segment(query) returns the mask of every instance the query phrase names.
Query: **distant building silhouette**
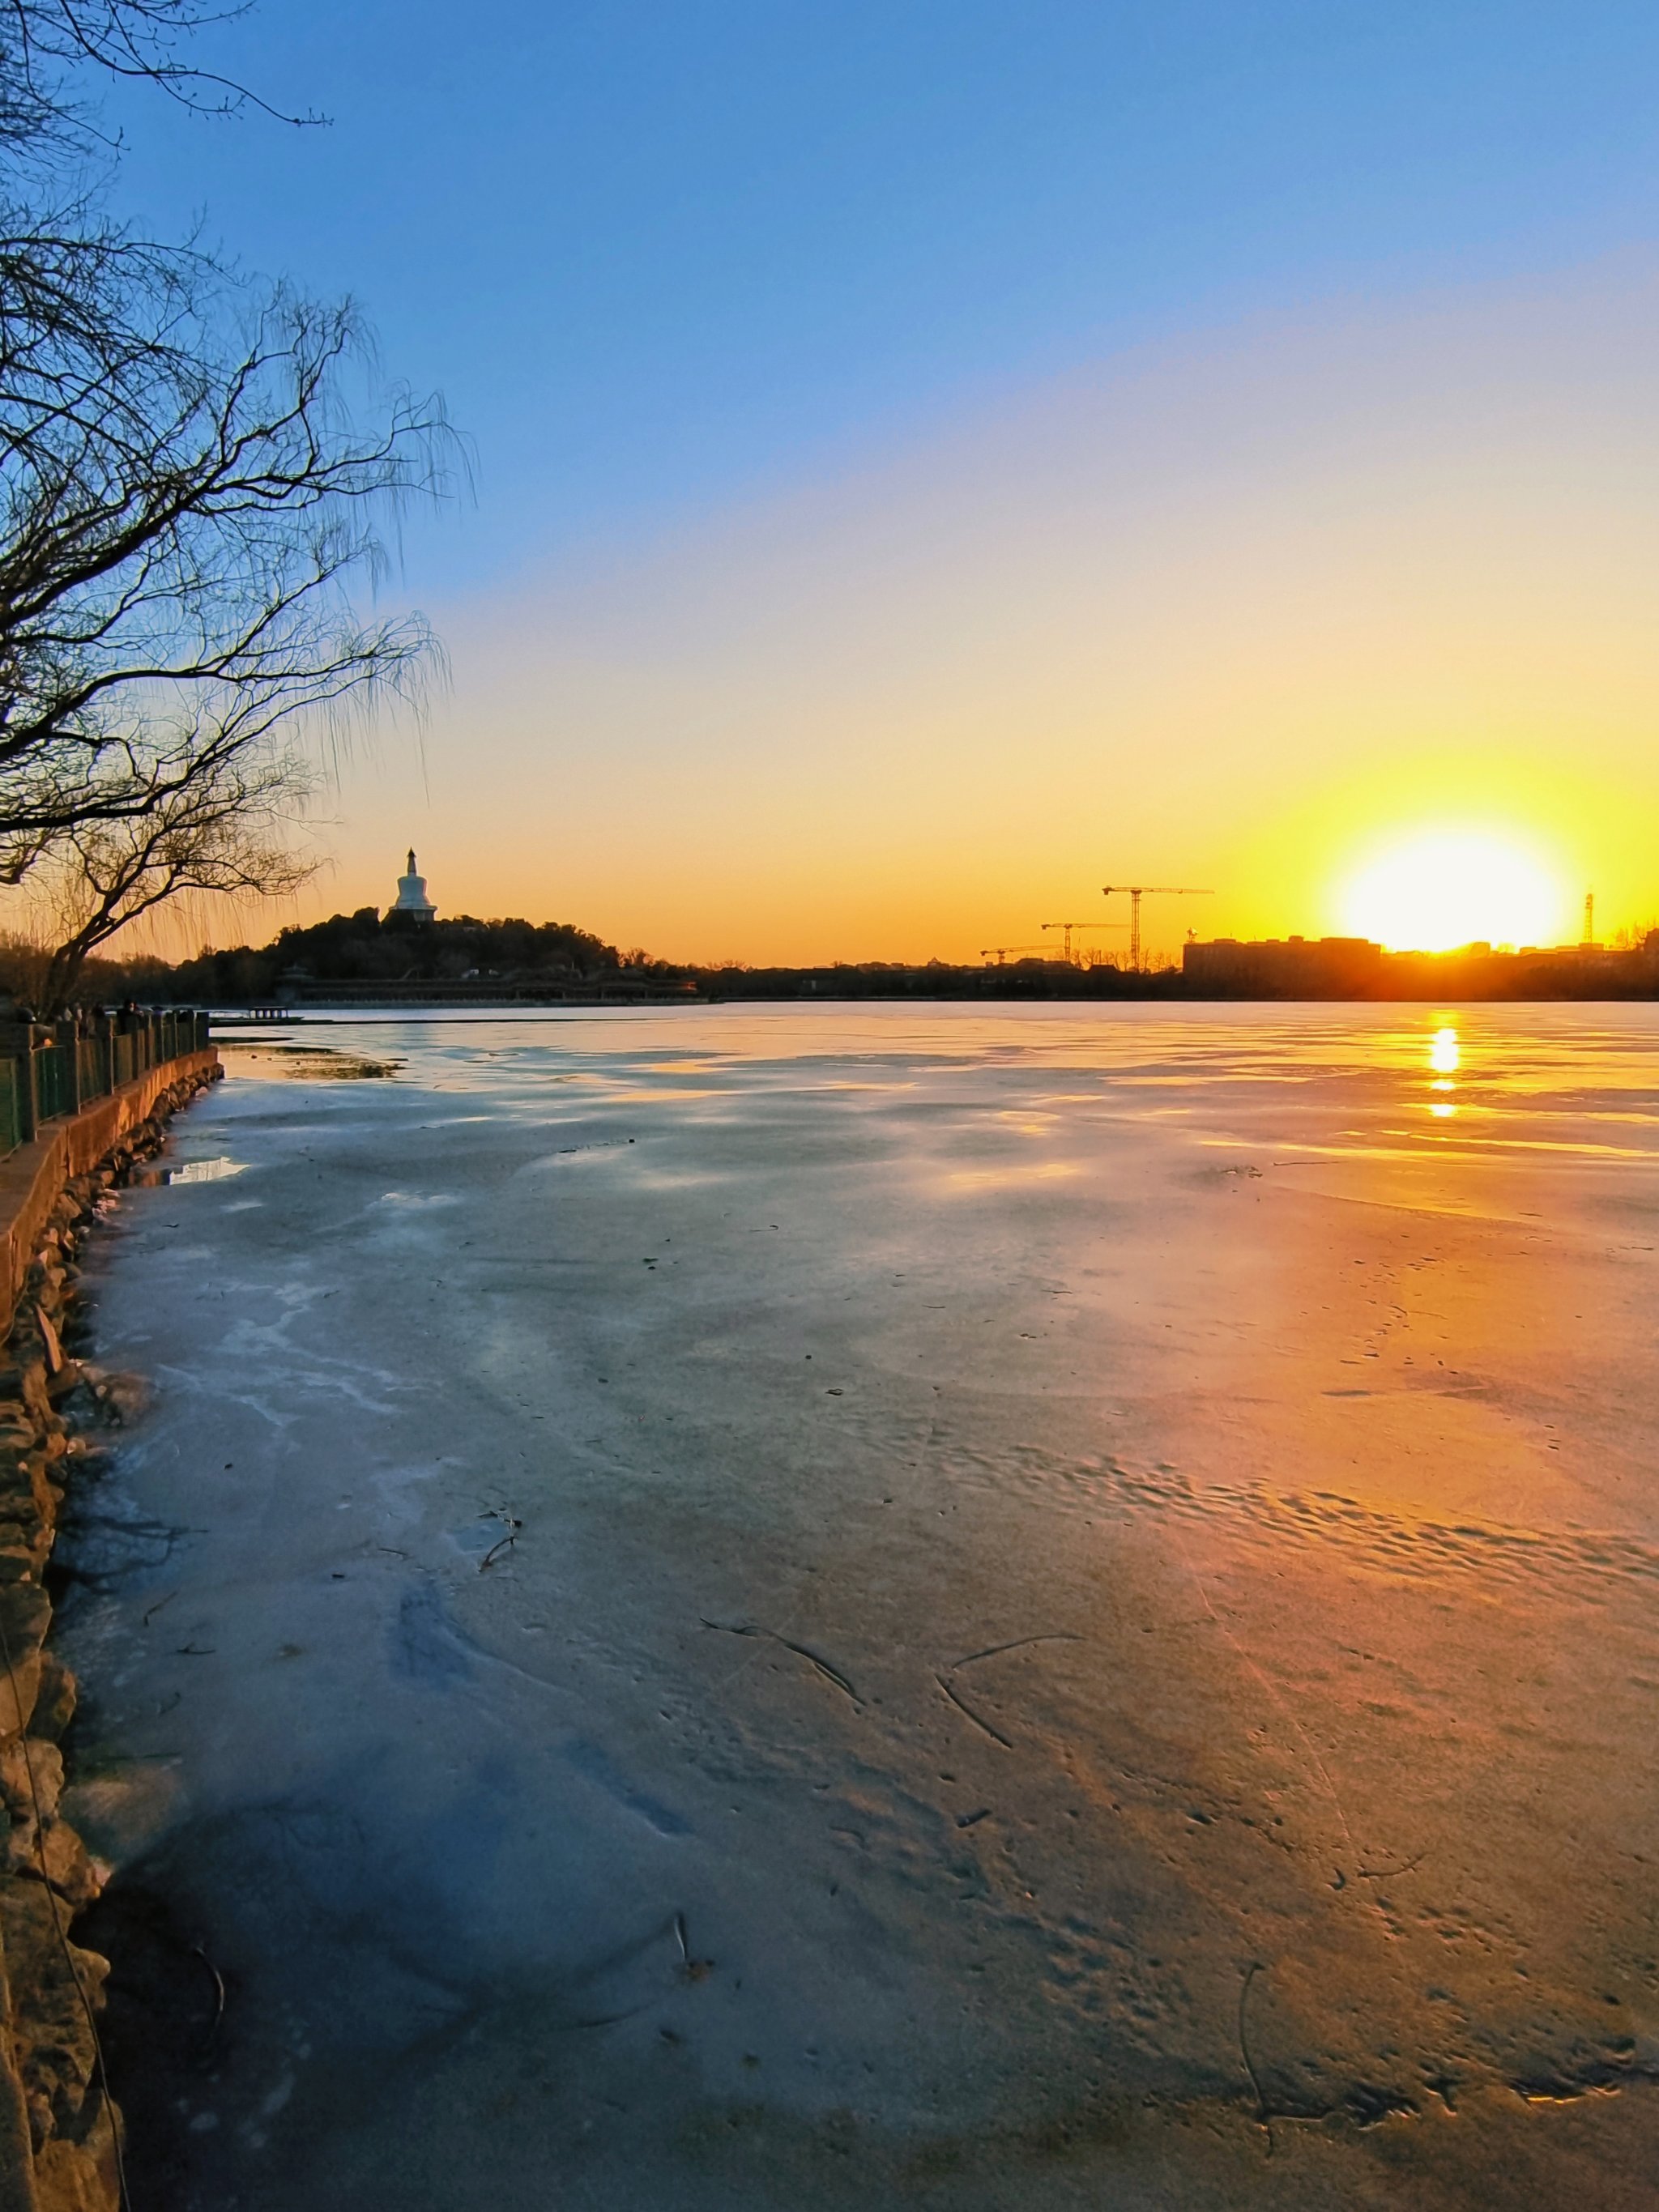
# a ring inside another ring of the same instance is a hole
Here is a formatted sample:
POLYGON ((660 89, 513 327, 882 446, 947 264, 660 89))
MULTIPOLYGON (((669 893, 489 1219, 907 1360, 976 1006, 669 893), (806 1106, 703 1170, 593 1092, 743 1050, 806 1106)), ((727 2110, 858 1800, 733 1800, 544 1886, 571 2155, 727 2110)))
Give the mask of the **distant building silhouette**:
POLYGON ((407 872, 398 878, 398 896, 388 913, 388 919, 396 915, 417 922, 430 923, 435 917, 435 908, 428 899, 425 878, 416 872, 416 852, 410 848, 407 858, 407 872))
POLYGON ((1312 941, 1294 935, 1286 939, 1189 941, 1183 948, 1182 975, 1194 987, 1229 995, 1273 998, 1366 998, 1377 995, 1382 975, 1383 951, 1381 945, 1358 938, 1325 938, 1312 941))
POLYGON ((1613 950, 1594 943, 1509 949, 1480 940, 1442 951, 1390 951, 1364 939, 1190 941, 1183 950, 1182 988, 1199 997, 1271 1000, 1589 999, 1659 996, 1659 930, 1637 948, 1613 950))

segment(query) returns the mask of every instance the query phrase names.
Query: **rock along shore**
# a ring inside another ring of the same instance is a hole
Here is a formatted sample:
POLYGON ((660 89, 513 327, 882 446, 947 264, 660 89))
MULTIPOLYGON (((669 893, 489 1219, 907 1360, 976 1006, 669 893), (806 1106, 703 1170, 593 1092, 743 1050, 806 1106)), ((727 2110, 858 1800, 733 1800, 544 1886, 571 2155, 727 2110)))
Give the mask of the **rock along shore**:
POLYGON ((114 1188, 161 1147, 170 1116, 222 1073, 210 1048, 163 1065, 0 1162, 0 1326, 10 1325, 0 1352, 0 1797, 6 1858, 0 1870, 0 2212, 115 2212, 122 2203, 120 2119, 104 2084, 96 2027, 107 1962, 70 1940, 71 1922, 98 1894, 107 1875, 58 1810, 64 1778, 61 1740, 75 1710, 75 1680, 48 1645, 52 1607, 45 1579, 66 1486, 99 1449, 98 1431, 120 1425, 132 1386, 69 1355, 63 1339, 75 1320, 80 1244, 114 1188))

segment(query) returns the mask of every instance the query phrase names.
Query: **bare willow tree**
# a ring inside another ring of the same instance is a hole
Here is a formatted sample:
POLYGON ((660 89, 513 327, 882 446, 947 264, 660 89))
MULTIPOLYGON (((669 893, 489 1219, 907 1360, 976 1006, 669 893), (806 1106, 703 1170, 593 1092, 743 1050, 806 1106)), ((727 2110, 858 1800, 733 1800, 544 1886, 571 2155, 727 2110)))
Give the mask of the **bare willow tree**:
POLYGON ((86 128, 70 81, 78 64, 148 77, 193 104, 233 105, 246 95, 177 59, 176 42, 211 16, 186 0, 0 0, 0 173, 13 187, 0 206, 0 882, 15 885, 43 869, 58 889, 76 867, 87 870, 84 915, 53 967, 53 991, 65 991, 94 944, 175 890, 210 889, 215 870, 249 890, 289 886, 293 866, 276 833, 279 797, 296 792, 291 733, 415 684, 434 647, 420 618, 364 619, 359 599, 382 575, 386 515, 412 495, 442 490, 450 446, 441 404, 375 382, 371 351, 350 306, 319 306, 281 286, 257 297, 199 251, 148 242, 97 216, 83 194, 58 191, 52 156, 79 143, 86 128), (234 867, 225 858, 238 805, 252 824, 234 867), (206 835, 211 862, 180 866, 181 839, 206 835))
POLYGON ((183 261, 117 241, 76 242, 65 252, 56 300, 38 317, 13 317, 0 238, 0 880, 19 881, 51 838, 82 823, 142 817, 301 715, 407 683, 431 645, 418 618, 360 623, 350 586, 380 563, 377 523, 388 501, 439 482, 440 411, 398 395, 365 429, 342 404, 342 383, 360 342, 349 308, 319 308, 280 294, 265 301, 244 343, 219 349, 210 316, 228 303, 210 271, 206 313, 183 261))

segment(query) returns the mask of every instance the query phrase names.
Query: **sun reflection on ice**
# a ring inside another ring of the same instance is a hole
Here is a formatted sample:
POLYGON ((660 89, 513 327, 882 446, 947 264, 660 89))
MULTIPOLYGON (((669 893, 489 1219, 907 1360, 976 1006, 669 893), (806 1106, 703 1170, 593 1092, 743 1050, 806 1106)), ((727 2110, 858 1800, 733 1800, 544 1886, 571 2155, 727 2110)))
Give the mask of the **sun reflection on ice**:
MULTIPOLYGON (((1429 1085, 1433 1093, 1451 1094, 1457 1087, 1452 1079, 1461 1065, 1458 1032, 1454 1026, 1443 1026, 1435 1031, 1430 1042, 1429 1065, 1436 1079, 1429 1085)), ((1443 1120, 1452 1118, 1458 1109, 1449 1097, 1443 1096, 1430 1101, 1429 1109, 1432 1117, 1443 1120)))

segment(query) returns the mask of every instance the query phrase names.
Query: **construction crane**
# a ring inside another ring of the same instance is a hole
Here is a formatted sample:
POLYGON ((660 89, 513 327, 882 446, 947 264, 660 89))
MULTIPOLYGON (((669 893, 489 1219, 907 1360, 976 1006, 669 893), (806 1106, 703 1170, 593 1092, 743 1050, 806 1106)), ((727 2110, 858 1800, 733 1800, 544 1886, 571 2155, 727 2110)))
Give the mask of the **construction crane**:
POLYGON ((1008 945, 981 949, 980 958, 989 961, 994 956, 997 965, 1004 965, 1010 953, 1019 955, 1036 954, 1048 955, 1049 949, 1046 945, 1008 945))
POLYGON ((1044 932, 1058 929, 1063 932, 1063 957, 1069 964, 1073 957, 1072 939, 1073 932, 1081 933, 1085 931, 1121 928, 1126 925, 1112 922, 1070 921, 1060 922, 1044 922, 1041 927, 1044 932))
POLYGON ((1102 896, 1109 896, 1119 891, 1126 891, 1131 901, 1129 957, 1130 969, 1139 971, 1141 964, 1140 902, 1143 896, 1148 895, 1188 896, 1213 896, 1213 890, 1192 887, 1105 885, 1102 896))

